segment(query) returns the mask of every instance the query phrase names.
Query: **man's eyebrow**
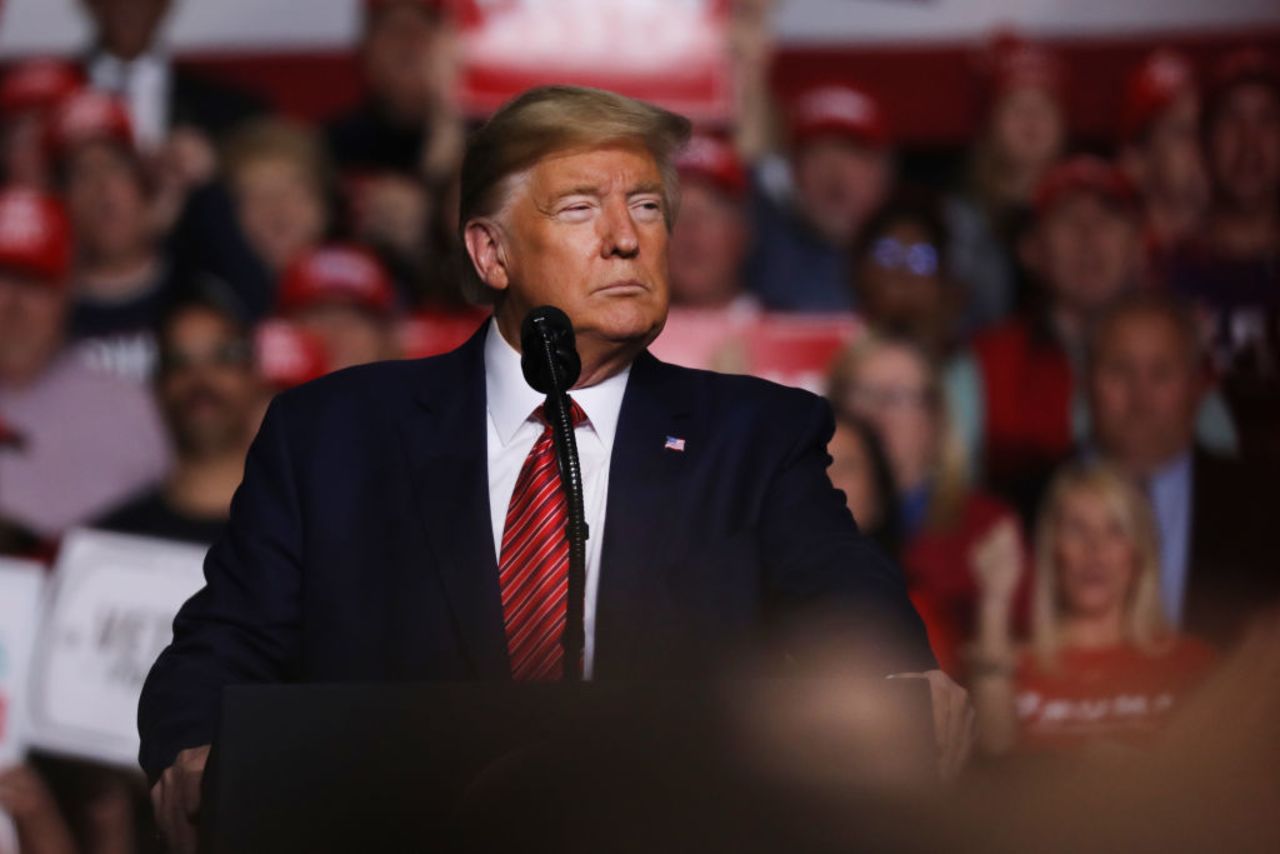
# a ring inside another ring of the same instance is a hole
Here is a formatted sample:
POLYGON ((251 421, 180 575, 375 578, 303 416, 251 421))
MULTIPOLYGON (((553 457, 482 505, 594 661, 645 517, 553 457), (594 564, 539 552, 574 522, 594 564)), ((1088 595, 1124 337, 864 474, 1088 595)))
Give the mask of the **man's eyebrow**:
POLYGON ((564 190, 555 194, 554 199, 557 200, 573 196, 590 196, 597 197, 601 194, 599 186, 591 185, 580 185, 575 187, 564 190))
POLYGON ((628 197, 642 194, 661 193, 663 189, 663 185, 659 182, 647 182, 632 188, 628 193, 628 197))

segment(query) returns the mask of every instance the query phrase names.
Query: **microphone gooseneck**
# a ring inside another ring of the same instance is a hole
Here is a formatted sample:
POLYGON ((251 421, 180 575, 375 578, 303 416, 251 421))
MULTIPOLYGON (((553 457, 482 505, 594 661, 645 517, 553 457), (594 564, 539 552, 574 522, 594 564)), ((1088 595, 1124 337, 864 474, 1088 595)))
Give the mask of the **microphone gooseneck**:
POLYGON ((529 385, 546 396, 544 413, 552 429, 561 481, 566 495, 568 512, 566 526, 570 549, 567 615, 562 641, 565 681, 581 681, 585 636, 584 624, 587 524, 585 518, 582 478, 568 393, 581 374, 581 360, 576 350, 574 332, 568 316, 558 308, 548 305, 533 309, 524 319, 521 330, 522 370, 529 385))

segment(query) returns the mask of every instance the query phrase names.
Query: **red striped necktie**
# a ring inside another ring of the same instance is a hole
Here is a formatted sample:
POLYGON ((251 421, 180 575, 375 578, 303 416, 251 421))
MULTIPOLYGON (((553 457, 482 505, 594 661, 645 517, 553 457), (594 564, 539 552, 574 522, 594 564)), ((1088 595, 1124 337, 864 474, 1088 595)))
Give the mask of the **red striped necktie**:
MULTIPOLYGON (((531 449, 516 480, 505 522, 499 565, 499 580, 512 677, 516 681, 556 681, 563 673, 562 635, 567 616, 570 552, 566 526, 568 516, 567 499, 559 474, 552 429, 539 406, 532 415, 545 428, 531 449)), ((588 420, 577 403, 570 399, 574 427, 588 420)))

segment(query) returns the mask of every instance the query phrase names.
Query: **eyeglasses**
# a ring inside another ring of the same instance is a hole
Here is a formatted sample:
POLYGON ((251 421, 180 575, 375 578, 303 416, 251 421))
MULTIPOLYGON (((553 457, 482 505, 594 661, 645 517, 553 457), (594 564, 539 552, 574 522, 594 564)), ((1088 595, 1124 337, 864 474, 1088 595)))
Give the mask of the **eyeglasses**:
POLYGON ((904 270, 918 276, 931 276, 937 274, 939 265, 937 248, 927 243, 913 243, 907 244, 890 237, 883 237, 873 243, 871 253, 872 259, 877 266, 889 270, 904 270))
POLYGON ((159 369, 162 374, 169 374, 186 371, 199 367, 236 368, 245 368, 253 363, 253 348, 247 340, 238 339, 223 343, 203 351, 195 351, 176 348, 162 350, 159 361, 159 369))

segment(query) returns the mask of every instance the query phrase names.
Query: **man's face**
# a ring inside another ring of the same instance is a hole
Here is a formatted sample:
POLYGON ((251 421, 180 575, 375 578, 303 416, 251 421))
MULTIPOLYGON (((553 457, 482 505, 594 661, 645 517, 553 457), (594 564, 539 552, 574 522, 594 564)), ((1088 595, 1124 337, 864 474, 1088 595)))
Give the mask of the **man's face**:
POLYGON ((1144 149, 1146 165, 1143 188, 1151 196, 1174 203, 1200 205, 1208 198, 1208 182, 1198 134, 1199 112, 1199 100, 1194 92, 1185 92, 1154 123, 1149 132, 1144 149))
POLYGON ((111 261, 146 251, 152 237, 148 221, 147 201, 137 169, 125 154, 110 143, 87 143, 72 154, 68 164, 66 184, 66 198, 78 248, 91 261, 111 261))
POLYGON ((1077 311, 1089 313, 1102 308, 1135 281, 1141 256, 1138 224, 1135 215, 1108 204, 1092 193, 1077 192, 1059 201, 1043 217, 1032 237, 1034 247, 1032 264, 1048 286, 1054 300, 1077 311))
POLYGON ((1275 91, 1261 84, 1243 84, 1234 88, 1219 107, 1208 137, 1208 155, 1213 176, 1219 194, 1233 206, 1246 210, 1258 210, 1274 204, 1280 188, 1280 100, 1275 91))
POLYGON ((747 225, 741 205, 734 199, 702 180, 682 183, 680 213, 671 235, 670 250, 670 270, 672 298, 675 303, 693 306, 721 306, 736 297, 741 289, 741 268, 747 246, 747 225))
POLYGON ((1094 434, 1101 451, 1137 476, 1145 476, 1190 447, 1202 388, 1190 344, 1170 317, 1153 312, 1133 314, 1115 319, 1097 340, 1089 374, 1089 388, 1094 434))
POLYGON ((803 214, 829 242, 839 246, 849 245, 875 210, 882 204, 888 191, 890 179, 889 156, 885 150, 857 144, 842 137, 828 136, 817 138, 802 145, 795 154, 793 164, 798 203, 803 214))
POLYGON ((35 379, 54 357, 63 339, 63 328, 66 306, 66 295, 63 287, 0 270, 0 382, 24 384, 35 379))
POLYGON ((512 193, 505 216, 505 280, 489 283, 506 291, 496 313, 509 338, 532 308, 547 304, 560 308, 572 319, 580 347, 605 352, 651 342, 663 328, 668 306, 668 236, 662 177, 653 156, 639 146, 622 145, 553 154, 534 165, 512 193))
POLYGON ((253 362, 251 346, 226 319, 212 311, 203 308, 185 311, 173 319, 163 336, 161 369, 156 388, 160 403, 178 448, 185 454, 200 456, 217 454, 241 448, 248 439, 260 389, 253 362))
POLYGON ((94 22, 99 41, 110 53, 127 60, 135 58, 146 51, 152 42, 157 28, 167 12, 170 4, 169 0, 82 0, 94 22))
POLYGON ((232 179, 240 224, 251 246, 271 269, 280 270, 301 251, 318 244, 323 236, 326 225, 325 203, 319 190, 301 165, 287 158, 269 156, 255 159, 245 164, 232 179))
POLYGON ((1065 129, 1060 105, 1049 93, 1039 87, 1022 86, 1003 94, 993 108, 989 119, 991 139, 1001 160, 1015 167, 1035 170, 1052 162, 1060 153, 1064 143, 1065 129))
POLYGON ((905 333, 927 349, 939 346, 947 331, 949 310, 944 274, 939 265, 940 247, 934 245, 925 229, 915 222, 905 220, 893 224, 873 239, 858 269, 856 283, 865 313, 875 325, 905 333))

